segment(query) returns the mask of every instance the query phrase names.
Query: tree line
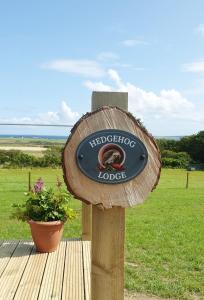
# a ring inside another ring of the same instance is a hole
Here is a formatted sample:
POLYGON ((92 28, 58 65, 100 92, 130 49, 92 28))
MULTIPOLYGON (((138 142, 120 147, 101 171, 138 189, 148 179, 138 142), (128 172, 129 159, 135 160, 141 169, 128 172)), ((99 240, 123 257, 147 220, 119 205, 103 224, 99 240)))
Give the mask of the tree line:
MULTIPOLYGON (((186 136, 177 141, 176 140, 162 139, 157 139, 157 143, 160 149, 162 162, 162 167, 175 168, 186 168, 190 163, 197 164, 204 164, 204 131, 202 131, 197 134, 186 136)), ((17 150, 0 150, 0 167, 6 168, 33 167, 61 167, 62 146, 51 146, 45 153, 42 157, 36 157, 35 155, 27 154, 21 151, 17 150)))
POLYGON ((200 131, 198 134, 190 135, 191 136, 186 136, 177 141, 177 140, 159 139, 158 138, 157 143, 160 149, 163 167, 181 168, 185 168, 190 164, 204 164, 204 131, 200 131))
POLYGON ((52 168, 59 167, 61 164, 61 156, 62 148, 60 147, 53 147, 52 145, 52 147, 45 151, 44 155, 42 157, 38 157, 34 155, 25 153, 23 151, 17 150, 0 150, 0 166, 4 168, 12 168, 33 167, 54 167, 52 168))

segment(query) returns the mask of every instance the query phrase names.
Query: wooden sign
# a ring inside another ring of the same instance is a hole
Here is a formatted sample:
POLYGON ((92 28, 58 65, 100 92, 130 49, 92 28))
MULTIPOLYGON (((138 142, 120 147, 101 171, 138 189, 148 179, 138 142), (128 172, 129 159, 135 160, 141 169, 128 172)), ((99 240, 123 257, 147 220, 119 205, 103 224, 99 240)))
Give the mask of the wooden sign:
POLYGON ((110 208, 114 206, 127 207, 143 202, 150 192, 154 189, 157 184, 159 179, 161 166, 160 155, 158 148, 154 139, 138 121, 130 114, 116 107, 105 106, 97 110, 92 113, 88 113, 79 120, 73 128, 70 136, 65 146, 63 153, 63 157, 64 179, 70 192, 77 198, 87 203, 95 204, 99 204, 104 208, 110 208))

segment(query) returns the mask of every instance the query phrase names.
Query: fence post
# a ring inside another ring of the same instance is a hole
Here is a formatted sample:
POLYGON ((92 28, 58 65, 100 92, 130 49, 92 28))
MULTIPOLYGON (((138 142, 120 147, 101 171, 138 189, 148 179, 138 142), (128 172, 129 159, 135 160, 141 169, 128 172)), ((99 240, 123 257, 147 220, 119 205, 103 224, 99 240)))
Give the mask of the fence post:
POLYGON ((28 191, 31 191, 31 173, 29 170, 28 177, 28 191))
POLYGON ((187 170, 187 172, 186 176, 187 174, 186 179, 186 189, 188 189, 189 185, 189 172, 187 170))
MULTIPOLYGON (((92 216, 92 253, 91 276, 91 300, 124 300, 124 248, 125 226, 125 209, 117 206, 107 210, 100 210, 97 206, 93 206, 92 216)), ((128 93, 119 93, 93 92, 92 97, 92 111, 105 105, 108 106, 116 106, 125 110, 128 110, 128 93)))

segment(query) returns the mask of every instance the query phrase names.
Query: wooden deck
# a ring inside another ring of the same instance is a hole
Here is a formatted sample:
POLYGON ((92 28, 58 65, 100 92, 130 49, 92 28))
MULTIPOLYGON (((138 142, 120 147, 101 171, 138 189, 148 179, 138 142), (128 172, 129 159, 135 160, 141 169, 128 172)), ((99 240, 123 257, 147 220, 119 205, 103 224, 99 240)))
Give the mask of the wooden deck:
POLYGON ((69 240, 63 240, 60 244, 58 250, 52 253, 37 253, 31 241, 0 241, 0 300, 9 300, 13 299, 18 300, 46 300, 50 299, 55 300, 90 300, 90 242, 71 239, 69 240))

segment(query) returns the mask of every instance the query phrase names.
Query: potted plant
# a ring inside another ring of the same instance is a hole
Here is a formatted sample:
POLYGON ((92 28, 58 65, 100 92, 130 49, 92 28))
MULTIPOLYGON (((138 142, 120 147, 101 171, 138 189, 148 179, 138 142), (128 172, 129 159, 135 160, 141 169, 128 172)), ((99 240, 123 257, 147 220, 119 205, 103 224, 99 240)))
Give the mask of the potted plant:
POLYGON ((71 198, 70 194, 62 188, 62 182, 57 178, 57 191, 52 188, 47 189, 44 185, 44 181, 40 178, 39 178, 31 191, 25 194, 27 198, 24 204, 13 204, 14 211, 10 217, 23 221, 27 221, 30 226, 31 230, 32 237, 38 252, 52 252, 56 250, 61 239, 65 222, 68 220, 73 220, 76 216, 75 211, 69 207, 69 203, 71 198))

